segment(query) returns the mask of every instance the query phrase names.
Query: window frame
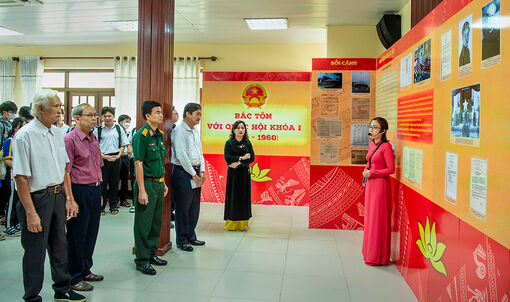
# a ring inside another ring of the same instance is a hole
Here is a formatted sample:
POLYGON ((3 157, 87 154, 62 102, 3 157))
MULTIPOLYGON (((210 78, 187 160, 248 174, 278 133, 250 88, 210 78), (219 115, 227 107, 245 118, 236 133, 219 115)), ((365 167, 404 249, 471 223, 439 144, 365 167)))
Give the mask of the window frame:
POLYGON ((52 89, 64 93, 64 100, 62 100, 64 105, 64 122, 69 125, 72 120, 71 111, 72 113, 72 94, 79 94, 94 95, 96 100, 95 107, 96 112, 100 114, 100 111, 103 106, 103 96, 108 96, 110 97, 115 96, 115 88, 69 88, 69 74, 74 72, 85 73, 102 73, 109 72, 114 73, 114 69, 44 69, 44 73, 64 73, 64 87, 43 87, 45 88, 52 89))

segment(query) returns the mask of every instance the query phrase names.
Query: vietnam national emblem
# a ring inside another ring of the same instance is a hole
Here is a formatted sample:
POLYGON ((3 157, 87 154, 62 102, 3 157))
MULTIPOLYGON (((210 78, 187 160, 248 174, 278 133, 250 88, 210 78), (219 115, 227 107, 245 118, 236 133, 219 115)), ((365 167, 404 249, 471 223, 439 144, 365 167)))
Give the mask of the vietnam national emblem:
POLYGON ((257 108, 261 109, 262 106, 266 103, 267 99, 267 92, 264 86, 260 84, 256 83, 251 83, 244 88, 242 92, 242 97, 243 103, 249 108, 247 109, 253 108, 257 108))

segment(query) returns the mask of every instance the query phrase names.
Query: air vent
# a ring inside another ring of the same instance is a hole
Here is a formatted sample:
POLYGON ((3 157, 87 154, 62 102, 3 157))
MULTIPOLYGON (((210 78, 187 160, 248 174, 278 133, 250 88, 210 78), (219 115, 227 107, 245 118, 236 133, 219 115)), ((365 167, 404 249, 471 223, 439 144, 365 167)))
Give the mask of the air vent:
POLYGON ((0 0, 0 8, 3 7, 18 7, 34 5, 42 5, 43 3, 42 1, 36 0, 0 0))

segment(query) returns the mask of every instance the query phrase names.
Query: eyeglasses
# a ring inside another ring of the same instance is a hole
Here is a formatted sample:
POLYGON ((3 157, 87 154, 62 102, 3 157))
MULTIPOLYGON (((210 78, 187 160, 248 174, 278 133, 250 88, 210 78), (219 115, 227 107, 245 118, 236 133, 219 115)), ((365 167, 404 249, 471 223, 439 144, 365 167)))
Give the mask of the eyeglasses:
POLYGON ((98 118, 99 116, 97 113, 95 114, 86 114, 82 115, 90 118, 98 118))
POLYGON ((374 126, 369 126, 369 129, 373 130, 377 130, 381 128, 380 127, 374 126))

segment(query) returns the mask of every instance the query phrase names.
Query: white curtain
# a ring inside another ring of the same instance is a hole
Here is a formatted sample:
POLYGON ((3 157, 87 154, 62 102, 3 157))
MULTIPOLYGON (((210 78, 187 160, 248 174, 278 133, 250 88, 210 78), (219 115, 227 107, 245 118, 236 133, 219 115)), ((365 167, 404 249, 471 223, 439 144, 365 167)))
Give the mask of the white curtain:
POLYGON ((200 66, 198 57, 178 57, 174 60, 173 73, 173 104, 179 114, 179 122, 182 121, 183 115, 182 117, 184 106, 190 102, 200 103, 200 81, 199 83, 200 66))
POLYGON ((20 71, 21 83, 23 95, 23 105, 29 105, 32 101, 35 94, 41 87, 42 83, 42 77, 44 69, 44 64, 42 60, 38 57, 34 56, 21 56, 20 59, 20 71))
POLYGON ((116 118, 122 114, 126 114, 131 117, 133 127, 136 123, 137 101, 137 57, 114 57, 114 64, 115 96, 116 118))
POLYGON ((13 101, 15 79, 16 73, 16 63, 13 59, 13 57, 2 57, 0 60, 0 103, 6 101, 13 101))

